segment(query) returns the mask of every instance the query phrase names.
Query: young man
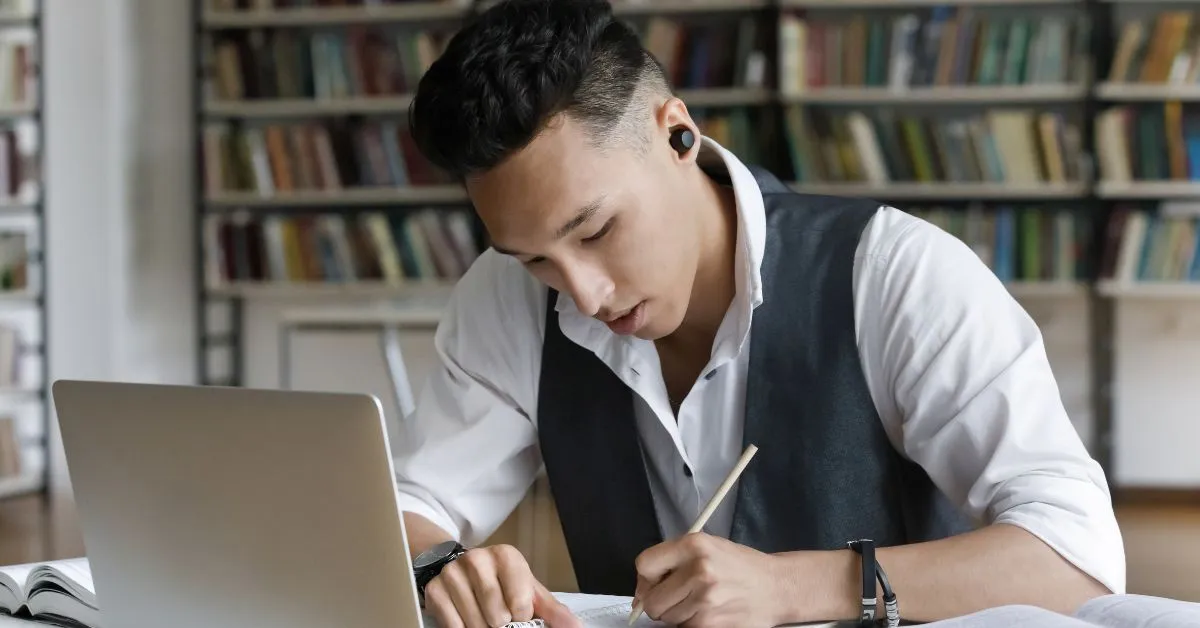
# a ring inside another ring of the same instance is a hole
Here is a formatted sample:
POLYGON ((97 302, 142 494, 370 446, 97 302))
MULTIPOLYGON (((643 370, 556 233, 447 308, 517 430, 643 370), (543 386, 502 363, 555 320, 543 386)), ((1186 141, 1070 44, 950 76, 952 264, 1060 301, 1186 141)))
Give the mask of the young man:
POLYGON ((462 179, 493 243, 458 285, 435 338, 440 364, 407 422, 396 462, 409 537, 427 606, 443 626, 496 626, 537 615, 557 627, 576 625, 511 547, 476 547, 509 515, 544 465, 582 590, 636 596, 650 617, 681 625, 759 627, 857 616, 861 602, 860 562, 847 541, 872 538, 906 620, 932 620, 1017 602, 1068 612, 1089 597, 1124 589, 1124 555, 1104 476, 1069 424, 1036 326, 970 249, 929 224, 871 201, 799 195, 703 136, 637 39, 600 0, 508 0, 465 27, 423 78, 411 109, 411 127, 425 156, 462 179), (684 534, 749 442, 760 451, 701 534, 684 534))

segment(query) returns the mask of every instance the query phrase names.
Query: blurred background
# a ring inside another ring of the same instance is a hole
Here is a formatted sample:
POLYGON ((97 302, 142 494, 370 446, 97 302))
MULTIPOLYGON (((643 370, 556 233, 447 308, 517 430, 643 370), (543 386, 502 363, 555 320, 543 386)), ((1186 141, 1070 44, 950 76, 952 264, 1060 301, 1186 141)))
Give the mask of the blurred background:
MULTIPOLYGON (((448 290, 487 242, 461 191, 419 157, 405 129, 405 111, 417 79, 467 15, 463 2, 363 0, 0 0, 0 565, 84 554, 47 385, 58 378, 78 378, 371 392, 381 397, 393 430, 433 364, 433 327, 448 290)), ((708 135, 804 191, 871 197, 922 216, 970 243, 1041 326, 1064 403, 1081 438, 1107 472, 1124 533, 1131 591, 1200 601, 1200 580, 1190 574, 1200 555, 1200 242, 1200 3, 1180 1, 978 0, 643 0, 613 5, 638 30, 708 135)), ((571 590, 573 582, 546 487, 539 483, 495 537, 519 546, 551 589, 571 590)))

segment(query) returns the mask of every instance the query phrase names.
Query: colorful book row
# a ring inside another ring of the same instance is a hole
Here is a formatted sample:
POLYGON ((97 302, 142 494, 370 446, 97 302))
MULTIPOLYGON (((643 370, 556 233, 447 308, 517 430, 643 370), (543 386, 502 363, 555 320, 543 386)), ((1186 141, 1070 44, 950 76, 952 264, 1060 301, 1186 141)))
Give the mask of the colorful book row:
POLYGON ((886 110, 874 112, 854 111, 843 112, 790 106, 785 121, 795 176, 797 182, 866 182, 879 185, 897 181, 938 182, 995 182, 1025 184, 1069 182, 1081 180, 1083 151, 1079 127, 1059 114, 1022 109, 996 109, 970 114, 917 115, 899 114, 886 110))
POLYGON ((1135 17, 1125 22, 1121 27, 1108 77, 1108 81, 1145 83, 1194 84, 1200 81, 1200 21, 1193 12, 1184 10, 1171 10, 1161 12, 1151 17, 1135 17))
POLYGON ((393 96, 414 92, 422 75, 442 51, 452 32, 411 31, 361 25, 350 25, 343 29, 327 31, 267 30, 255 29, 225 33, 214 39, 211 51, 212 76, 207 88, 209 96, 220 100, 292 99, 340 99, 352 97, 393 96))
POLYGON ((322 123, 308 122, 289 124, 238 125, 222 122, 209 123, 204 130, 203 144, 205 188, 209 194, 234 191, 255 192, 264 196, 300 190, 337 190, 351 187, 406 186, 445 184, 452 181, 443 171, 435 168, 419 152, 404 122, 396 119, 375 119, 361 122, 335 118, 322 123))
POLYGON ((1089 75, 1090 59, 1086 47, 1091 25, 1085 16, 1019 14, 1005 17, 981 14, 969 7, 954 8, 943 5, 924 13, 909 12, 888 16, 856 11, 842 18, 811 19, 786 12, 779 21, 780 89, 785 94, 801 93, 809 89, 830 86, 924 87, 928 86, 1056 84, 1082 81, 1089 75))
POLYGON ((1097 115, 1094 130, 1101 174, 1106 181, 1119 182, 1164 180, 1191 181, 1200 180, 1200 111, 1175 100, 1158 105, 1126 105, 1110 107, 1097 115))
POLYGON ((983 262, 1003 281, 1086 281, 1091 275, 1090 249, 1092 223, 1085 211, 1068 208, 1001 205, 985 208, 975 203, 964 209, 936 207, 905 209, 957 237, 977 253, 983 262))
POLYGON ((1168 281, 1200 281, 1200 203, 1189 201, 1162 202, 1158 207, 1122 206, 1115 208, 1107 226, 1105 251, 1101 271, 1103 277, 1121 281, 1161 282, 1168 281))
POLYGON ((245 212, 208 216, 204 225, 205 273, 208 286, 220 286, 235 282, 336 282, 377 281, 397 286, 416 281, 454 280, 462 276, 481 251, 467 210, 427 208, 401 214, 370 212, 349 215, 335 214, 272 215, 258 216, 245 212))

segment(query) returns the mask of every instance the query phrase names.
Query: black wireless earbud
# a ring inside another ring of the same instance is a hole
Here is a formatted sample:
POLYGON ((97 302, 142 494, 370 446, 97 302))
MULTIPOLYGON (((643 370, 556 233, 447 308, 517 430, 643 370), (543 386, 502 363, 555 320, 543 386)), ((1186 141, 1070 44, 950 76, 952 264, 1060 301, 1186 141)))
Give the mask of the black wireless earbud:
POLYGON ((669 141, 673 149, 679 153, 684 154, 690 150, 694 145, 695 141, 695 137, 692 131, 686 127, 678 127, 672 131, 669 141))

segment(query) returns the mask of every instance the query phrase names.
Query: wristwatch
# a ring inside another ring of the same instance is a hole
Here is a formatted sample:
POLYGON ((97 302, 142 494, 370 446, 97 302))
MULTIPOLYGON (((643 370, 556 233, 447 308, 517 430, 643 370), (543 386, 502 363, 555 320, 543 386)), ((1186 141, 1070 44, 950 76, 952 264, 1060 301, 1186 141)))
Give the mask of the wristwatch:
POLYGON ((445 566, 459 557, 467 551, 465 547, 456 541, 451 540, 440 543, 428 549, 415 558, 413 562, 413 567, 417 590, 422 606, 424 605, 424 594, 425 586, 440 573, 445 566))

